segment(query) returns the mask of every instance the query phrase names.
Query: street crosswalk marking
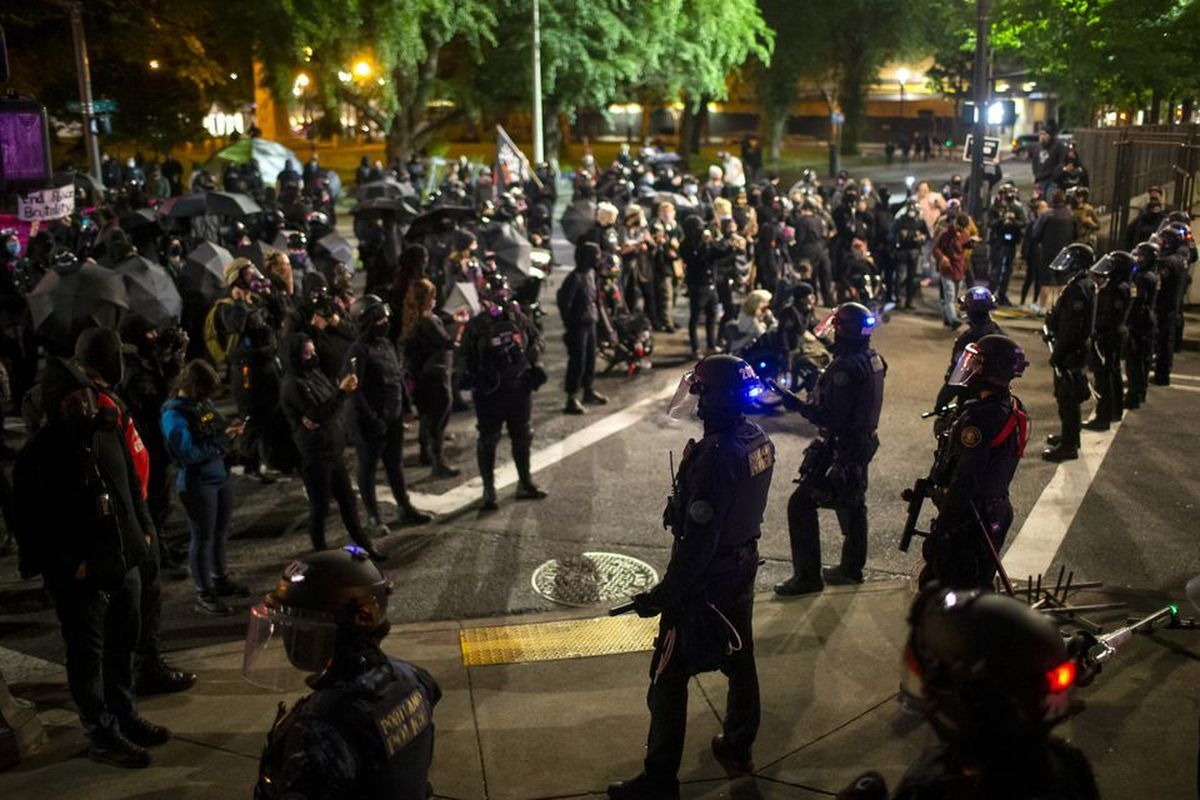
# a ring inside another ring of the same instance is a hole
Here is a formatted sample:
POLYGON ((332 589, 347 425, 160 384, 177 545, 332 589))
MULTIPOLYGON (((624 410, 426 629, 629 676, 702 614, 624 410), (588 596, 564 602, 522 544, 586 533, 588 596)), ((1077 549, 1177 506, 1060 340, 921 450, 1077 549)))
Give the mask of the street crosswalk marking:
POLYGON ((1187 386, 1183 385, 1176 384, 1172 384, 1167 387, 1168 388, 1192 392, 1200 392, 1200 387, 1187 386))
POLYGON ((1083 431, 1079 459, 1061 463, 1039 497, 1005 555, 1003 561, 1005 569, 1013 579, 1039 575, 1047 572, 1122 423, 1116 422, 1105 432, 1083 431))
POLYGON ((1170 377, 1173 379, 1179 379, 1191 381, 1200 381, 1200 375, 1183 374, 1172 372, 1170 377))
MULTIPOLYGON (((649 396, 619 411, 614 412, 575 432, 534 452, 531 457, 531 471, 535 473, 550 467, 614 434, 626 429, 648 416, 674 393, 675 384, 671 383, 649 396)), ((416 507, 440 515, 456 512, 479 500, 482 492, 482 480, 478 477, 474 477, 442 494, 409 493, 411 501, 416 507)), ((498 491, 517 483, 516 467, 509 461, 495 470, 495 486, 498 491)), ((390 491, 382 482, 377 488, 390 491)))

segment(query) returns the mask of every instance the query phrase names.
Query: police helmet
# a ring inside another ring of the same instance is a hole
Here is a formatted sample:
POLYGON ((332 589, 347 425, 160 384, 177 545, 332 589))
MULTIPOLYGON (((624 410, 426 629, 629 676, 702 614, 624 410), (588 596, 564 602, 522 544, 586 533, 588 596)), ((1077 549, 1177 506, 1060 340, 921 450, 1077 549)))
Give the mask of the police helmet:
POLYGON ((1135 259, 1129 252, 1119 250, 1107 253, 1088 269, 1093 276, 1105 278, 1120 278, 1129 276, 1135 264, 1135 259))
POLYGON ((303 674, 321 671, 330 661, 340 637, 356 637, 379 641, 389 630, 387 608, 392 585, 371 561, 366 551, 356 546, 348 546, 342 549, 323 551, 292 561, 285 569, 275 588, 265 596, 263 603, 252 608, 244 656, 243 675, 252 683, 274 689, 290 689, 303 674))
POLYGON ((823 337, 832 330, 835 335, 835 341, 853 341, 864 342, 869 340, 878 322, 877 316, 861 303, 848 302, 842 304, 829 315, 814 332, 816 336, 823 337))
POLYGON ((1029 363, 1022 348, 1011 338, 998 334, 991 334, 981 338, 978 342, 969 343, 960 355, 948 380, 949 385, 965 387, 990 387, 1007 388, 1013 379, 1022 376, 1029 363))
POLYGON ((1064 273, 1072 275, 1080 273, 1090 268, 1096 259, 1093 249, 1088 245, 1080 243, 1073 243, 1063 248, 1048 265, 1050 270, 1060 273, 1064 273))
POLYGON ((1070 693, 1076 674, 1076 663, 1070 659, 1061 635, 1047 619, 1012 597, 978 590, 939 589, 935 587, 919 594, 910 613, 910 631, 905 654, 906 665, 920 677, 927 716, 940 738, 969 755, 1042 735, 1068 716, 1070 693))
POLYGON ((1158 243, 1151 241, 1145 241, 1136 245, 1133 250, 1133 255, 1145 260, 1147 262, 1152 263, 1157 260, 1160 250, 1158 243))
POLYGON ((366 294, 357 303, 360 314, 360 323, 365 326, 372 326, 390 318, 391 310, 387 303, 376 294, 366 294))
POLYGON ((512 297, 512 292, 507 278, 500 270, 490 270, 484 274, 485 285, 483 293, 483 299, 497 306, 501 306, 507 303, 512 297))
POLYGON ((728 416, 744 413, 753 401, 765 392, 765 388, 751 366, 741 358, 726 354, 718 354, 705 357, 683 376, 670 405, 669 414, 672 418, 679 419, 690 416, 693 411, 703 419, 712 416, 728 416))
POLYGON ((306 250, 308 242, 306 234, 299 231, 293 231, 287 235, 286 243, 288 250, 306 250))
POLYGON ((985 286, 975 286, 965 292, 957 298, 957 307, 960 312, 969 316, 987 314, 997 307, 996 297, 985 286))
POLYGON ((1162 250, 1166 251, 1173 250, 1191 241, 1192 235, 1190 228, 1186 224, 1174 223, 1168 223, 1163 225, 1155 235, 1162 250))

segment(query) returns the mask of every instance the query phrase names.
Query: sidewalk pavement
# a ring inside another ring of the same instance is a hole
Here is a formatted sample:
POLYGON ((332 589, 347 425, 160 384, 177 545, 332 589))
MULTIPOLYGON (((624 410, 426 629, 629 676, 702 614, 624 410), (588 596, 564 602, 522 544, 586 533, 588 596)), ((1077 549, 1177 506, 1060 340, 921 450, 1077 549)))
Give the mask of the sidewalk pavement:
MULTIPOLYGON (((820 596, 787 600, 760 595, 755 617, 757 659, 763 698, 763 723, 755 749, 758 777, 728 783, 709 752, 709 739, 719 731, 725 683, 719 674, 706 674, 693 682, 687 744, 681 776, 684 798, 812 798, 832 795, 863 770, 878 769, 893 784, 933 737, 927 725, 901 712, 896 696, 911 588, 906 580, 830 589, 820 596)), ((608 782, 637 774, 648 721, 644 700, 648 677, 649 652, 609 656, 467 668, 461 658, 460 631, 472 627, 594 617, 599 609, 397 627, 386 641, 386 650, 429 668, 446 693, 434 712, 437 733, 432 780, 437 796, 458 800, 560 798, 602 794, 608 782)), ((260 690, 242 680, 240 641, 171 654, 176 663, 201 674, 197 686, 189 692, 143 700, 141 710, 150 720, 170 726, 175 739, 157 750, 149 770, 125 771, 95 764, 80 755, 85 741, 68 701, 60 666, 22 674, 12 687, 15 695, 36 702, 51 739, 41 752, 0 778, 0 796, 11 798, 229 798, 250 796, 261 748, 279 702, 296 698, 260 690)), ((1089 710, 1059 730, 1091 757, 1105 798, 1182 798, 1196 796, 1196 722, 1200 706, 1200 632, 1181 630, 1140 637, 1123 650, 1093 686, 1080 692, 1089 710)), ((1152 610, 1160 598, 1126 598, 1137 611, 1152 610)))

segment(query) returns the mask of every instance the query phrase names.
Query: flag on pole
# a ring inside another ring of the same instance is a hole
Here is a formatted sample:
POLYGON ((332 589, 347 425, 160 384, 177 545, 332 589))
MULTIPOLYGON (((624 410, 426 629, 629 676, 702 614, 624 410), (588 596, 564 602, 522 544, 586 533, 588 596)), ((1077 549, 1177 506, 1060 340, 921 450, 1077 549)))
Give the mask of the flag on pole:
POLYGON ((494 173, 494 181, 495 191, 499 194, 507 190, 511 185, 523 186, 524 182, 532 177, 540 187, 540 182, 530 169, 528 159, 511 138, 502 126, 497 125, 496 162, 494 173))

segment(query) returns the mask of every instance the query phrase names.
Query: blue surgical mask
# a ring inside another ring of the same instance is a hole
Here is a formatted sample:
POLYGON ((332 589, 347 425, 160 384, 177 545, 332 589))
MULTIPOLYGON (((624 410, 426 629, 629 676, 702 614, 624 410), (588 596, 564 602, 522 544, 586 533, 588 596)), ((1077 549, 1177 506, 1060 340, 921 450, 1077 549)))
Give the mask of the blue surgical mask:
POLYGON ((21 247, 19 240, 11 240, 6 243, 6 250, 10 256, 19 256, 21 247))

